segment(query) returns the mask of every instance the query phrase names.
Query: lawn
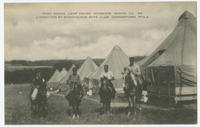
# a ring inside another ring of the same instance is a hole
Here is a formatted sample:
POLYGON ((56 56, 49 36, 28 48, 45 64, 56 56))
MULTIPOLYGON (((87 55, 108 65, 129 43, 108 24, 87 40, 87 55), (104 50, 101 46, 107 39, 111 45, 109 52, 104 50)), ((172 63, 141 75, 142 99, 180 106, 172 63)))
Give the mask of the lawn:
POLYGON ((29 93, 30 87, 28 83, 23 85, 19 85, 5 86, 5 124, 193 124, 197 123, 197 112, 196 110, 181 108, 173 110, 169 110, 151 109, 145 108, 140 112, 135 120, 130 117, 127 117, 126 112, 126 108, 113 108, 112 114, 108 114, 100 115, 99 110, 101 105, 93 101, 87 99, 83 99, 80 109, 81 109, 81 115, 80 119, 71 119, 70 110, 71 109, 68 104, 64 97, 60 96, 53 95, 49 97, 48 102, 48 113, 47 117, 43 118, 31 118, 30 111, 29 93))

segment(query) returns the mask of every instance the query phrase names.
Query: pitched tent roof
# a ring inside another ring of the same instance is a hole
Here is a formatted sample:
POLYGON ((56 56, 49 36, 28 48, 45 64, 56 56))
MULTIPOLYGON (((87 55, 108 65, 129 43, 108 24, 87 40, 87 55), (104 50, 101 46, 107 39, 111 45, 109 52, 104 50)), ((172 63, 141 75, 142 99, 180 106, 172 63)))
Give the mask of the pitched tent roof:
POLYGON ((55 71, 49 80, 48 83, 50 83, 54 81, 56 77, 60 72, 56 69, 55 71))
POLYGON ((163 42, 155 49, 151 55, 145 58, 141 61, 138 63, 143 67, 145 67, 151 64, 151 66, 166 65, 180 65, 182 62, 186 64, 193 64, 190 62, 196 62, 194 61, 193 61, 196 56, 196 19, 190 12, 186 11, 180 16, 179 21, 175 28, 163 42), (183 57, 181 56, 184 56, 184 58, 183 61, 181 60, 183 57), (189 51, 190 53, 187 52, 189 51))
POLYGON ((93 72, 98 68, 94 61, 93 61, 91 57, 87 57, 83 64, 81 66, 78 71, 79 77, 80 75, 81 80, 88 76, 91 72, 93 72))
POLYGON ((67 83, 67 81, 69 77, 72 73, 72 69, 75 67, 77 67, 73 64, 68 72, 69 73, 67 73, 64 75, 63 76, 60 80, 59 82, 62 84, 65 83, 67 83))
POLYGON ((63 68, 59 75, 57 75, 54 82, 58 82, 56 83, 60 82, 61 79, 68 73, 66 69, 64 68, 63 68))
MULTIPOLYGON (((176 29, 171 33, 175 36, 173 38, 169 39, 172 36, 168 36, 166 40, 170 40, 169 44, 159 56, 146 67, 165 66, 174 66, 178 68, 174 71, 179 73, 174 73, 176 74, 180 74, 179 71, 182 74, 181 77, 182 85, 196 86, 197 84, 197 20, 190 12, 186 11, 180 16, 176 29)), ((180 85, 180 82, 179 84, 176 85, 180 85)), ((176 75, 179 76, 180 76, 180 75, 176 75)))
POLYGON ((113 72, 114 77, 117 79, 122 77, 122 74, 124 67, 129 65, 129 58, 123 51, 119 46, 114 46, 114 48, 112 50, 101 65, 99 66, 101 67, 97 68, 95 72, 91 74, 90 74, 89 78, 95 79, 99 79, 101 74, 104 70, 104 66, 105 64, 109 65, 109 70, 113 72))
POLYGON ((175 29, 170 35, 173 35, 173 37, 169 36, 165 39, 168 40, 168 44, 169 43, 167 47, 165 47, 163 53, 148 66, 171 66, 169 65, 176 66, 183 66, 181 65, 188 66, 196 66, 197 60, 197 24, 196 19, 190 12, 186 11, 180 16, 179 21, 177 26, 175 29))

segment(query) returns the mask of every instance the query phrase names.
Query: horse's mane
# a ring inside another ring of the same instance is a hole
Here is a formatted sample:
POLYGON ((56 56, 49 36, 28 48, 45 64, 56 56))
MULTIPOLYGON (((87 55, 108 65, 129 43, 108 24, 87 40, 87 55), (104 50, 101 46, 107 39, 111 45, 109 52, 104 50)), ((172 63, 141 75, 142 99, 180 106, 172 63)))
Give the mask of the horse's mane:
POLYGON ((110 80, 108 78, 104 77, 102 77, 101 80, 101 84, 104 84, 103 80, 104 81, 108 82, 110 80))

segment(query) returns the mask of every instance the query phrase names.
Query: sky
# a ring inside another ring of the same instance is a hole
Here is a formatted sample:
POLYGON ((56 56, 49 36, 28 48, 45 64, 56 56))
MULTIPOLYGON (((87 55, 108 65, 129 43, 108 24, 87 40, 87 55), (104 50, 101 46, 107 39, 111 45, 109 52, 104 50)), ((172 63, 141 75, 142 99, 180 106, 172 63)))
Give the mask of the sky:
POLYGON ((196 2, 172 2, 162 3, 61 3, 63 4, 55 3, 26 3, 8 3, 4 5, 4 35, 5 60, 39 60, 62 59, 83 59, 89 56, 93 58, 105 58, 116 44, 129 56, 140 56, 149 55, 172 31, 177 24, 179 16, 185 11, 187 10, 196 16, 196 2), (43 15, 48 12, 54 13, 57 12, 63 12, 67 14, 71 12, 88 12, 92 13, 97 12, 109 12, 113 13, 118 12, 133 12, 136 16, 138 12, 142 12, 144 16, 148 16, 148 18, 140 18, 128 19, 124 18, 114 19, 62 19, 40 18, 35 17, 43 15))

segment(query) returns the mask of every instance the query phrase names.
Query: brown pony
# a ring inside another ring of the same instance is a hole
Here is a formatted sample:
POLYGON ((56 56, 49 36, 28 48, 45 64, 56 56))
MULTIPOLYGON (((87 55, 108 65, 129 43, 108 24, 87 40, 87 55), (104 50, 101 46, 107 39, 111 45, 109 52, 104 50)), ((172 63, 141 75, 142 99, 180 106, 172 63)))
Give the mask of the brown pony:
POLYGON ((130 71, 125 69, 126 71, 126 73, 124 75, 125 85, 124 90, 126 98, 127 97, 129 105, 128 108, 128 116, 130 116, 132 114, 136 115, 136 99, 137 93, 136 95, 137 90, 136 85, 133 80, 131 76, 131 72, 130 71))
POLYGON ((81 85, 76 83, 77 82, 73 83, 72 84, 73 88, 72 89, 67 96, 64 97, 68 100, 70 106, 72 106, 73 114, 77 117, 79 117, 80 111, 79 112, 79 108, 81 101, 81 100, 83 96, 83 89, 81 85))
POLYGON ((101 87, 99 91, 100 99, 101 103, 103 103, 103 107, 102 109, 103 113, 110 111, 110 107, 111 101, 113 95, 113 91, 110 85, 112 85, 109 83, 111 83, 106 77, 102 77, 104 78, 101 78, 101 87))

